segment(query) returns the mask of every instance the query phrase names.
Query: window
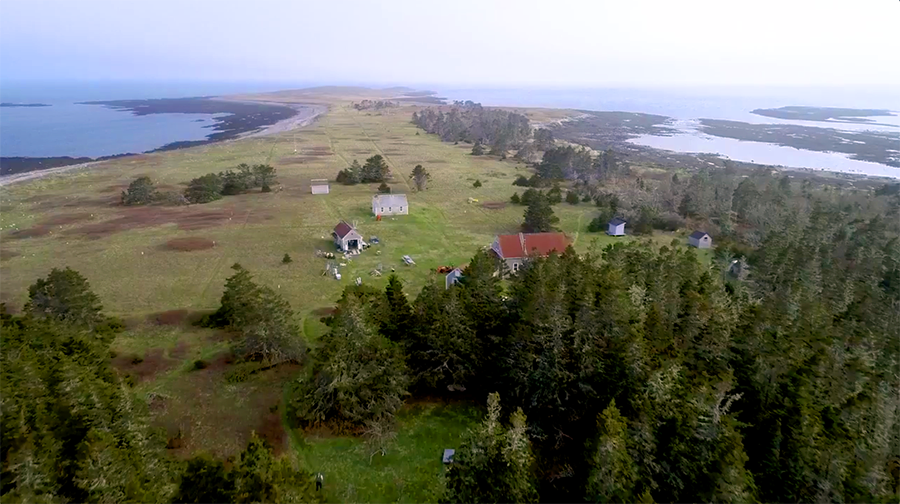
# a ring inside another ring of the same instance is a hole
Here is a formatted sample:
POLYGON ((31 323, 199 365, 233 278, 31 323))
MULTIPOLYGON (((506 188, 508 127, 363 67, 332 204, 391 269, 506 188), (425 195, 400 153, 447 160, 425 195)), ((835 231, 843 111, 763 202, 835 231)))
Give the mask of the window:
POLYGON ((384 209, 385 208, 381 207, 381 213, 384 213, 384 209))
POLYGON ((519 268, 519 263, 513 263, 513 270, 514 272, 518 272, 519 268))
POLYGON ((390 212, 392 212, 392 207, 389 207, 388 210, 390 212))
POLYGON ((403 211, 403 207, 401 205, 399 208, 400 213, 401 212, 403 211))

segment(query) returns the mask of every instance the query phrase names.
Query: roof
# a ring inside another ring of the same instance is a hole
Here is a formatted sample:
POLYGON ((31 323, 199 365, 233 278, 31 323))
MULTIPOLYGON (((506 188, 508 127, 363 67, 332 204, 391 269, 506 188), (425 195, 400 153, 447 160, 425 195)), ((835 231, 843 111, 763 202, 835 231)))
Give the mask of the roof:
POLYGON ((515 235, 499 235, 498 239, 502 257, 507 259, 512 258, 532 257, 549 255, 551 251, 563 252, 568 245, 568 240, 563 233, 520 233, 515 235))
POLYGON ((311 185, 328 185, 329 183, 328 179, 311 179, 311 185))
POLYGON ((705 236, 709 235, 705 232, 701 231, 695 231, 689 236, 692 238, 697 239, 701 239, 705 236))
POLYGON ((353 227, 344 221, 341 221, 334 229, 334 233, 340 238, 344 238, 348 234, 354 230, 353 227))
POLYGON ((610 225, 617 226, 624 224, 626 224, 626 221, 620 218, 615 218, 610 221, 609 222, 610 225))
POLYGON ((408 206, 406 194, 381 194, 373 196, 373 205, 391 207, 398 206, 408 206))

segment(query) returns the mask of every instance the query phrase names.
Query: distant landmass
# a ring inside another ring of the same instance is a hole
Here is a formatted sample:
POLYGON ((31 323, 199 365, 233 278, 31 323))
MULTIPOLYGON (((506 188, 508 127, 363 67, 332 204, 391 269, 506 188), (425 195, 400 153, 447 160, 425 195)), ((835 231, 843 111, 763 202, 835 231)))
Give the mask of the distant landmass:
POLYGON ((168 113, 221 114, 229 114, 213 118, 214 124, 208 126, 214 131, 205 140, 173 142, 149 152, 170 150, 200 145, 235 138, 245 133, 256 131, 299 114, 296 109, 286 105, 278 105, 259 103, 253 103, 216 99, 212 97, 194 97, 190 98, 130 100, 99 101, 83 102, 83 104, 105 106, 117 110, 128 111, 139 116, 168 113))
MULTIPOLYGON (((810 121, 874 124, 877 122, 867 117, 890 116, 894 115, 891 111, 883 109, 863 109, 796 106, 787 106, 778 108, 752 110, 751 113, 763 116, 789 120, 803 120, 810 121)), ((895 126, 881 123, 876 123, 891 126, 895 126)))
POLYGON ((41 103, 23 103, 1 102, 0 107, 49 107, 52 105, 41 103))
POLYGON ((87 157, 72 157, 68 156, 50 157, 0 157, 0 175, 10 175, 32 171, 86 163, 105 160, 134 155, 134 153, 124 153, 108 156, 104 156, 95 158, 87 157))

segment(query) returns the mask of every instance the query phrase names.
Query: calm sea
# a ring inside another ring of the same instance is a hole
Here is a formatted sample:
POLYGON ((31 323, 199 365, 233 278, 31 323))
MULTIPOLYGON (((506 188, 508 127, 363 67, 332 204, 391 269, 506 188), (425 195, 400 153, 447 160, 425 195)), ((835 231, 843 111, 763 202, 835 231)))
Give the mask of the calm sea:
POLYGON ((213 114, 157 114, 137 116, 98 105, 82 105, 77 102, 108 100, 132 99, 174 98, 272 91, 308 86, 302 83, 286 83, 112 82, 4 83, 0 84, 0 101, 15 103, 45 103, 50 107, 0 107, 0 156, 47 157, 61 156, 94 157, 130 152, 145 152, 175 141, 201 140, 211 133, 213 114))
MULTIPOLYGON (((791 124, 814 127, 826 127, 846 131, 874 130, 900 133, 900 94, 893 89, 881 88, 757 88, 629 89, 478 89, 472 88, 440 89, 440 95, 452 100, 472 100, 485 105, 560 108, 600 111, 619 111, 657 114, 673 118, 679 134, 671 136, 644 135, 631 141, 637 144, 678 152, 715 153, 734 160, 789 167, 814 169, 900 178, 900 169, 877 163, 854 160, 841 153, 811 151, 758 142, 743 141, 704 134, 697 129, 699 118, 731 120, 760 124, 791 124), (756 115, 749 111, 760 108, 792 106, 805 106, 889 109, 895 116, 873 118, 878 124, 832 124, 810 121, 790 121, 756 115)), ((900 139, 897 148, 900 153, 900 139)))
MULTIPOLYGON (((673 151, 716 153, 732 159, 775 165, 900 177, 900 169, 880 164, 853 160, 842 154, 815 152, 757 142, 748 142, 705 135, 697 130, 697 118, 725 119, 754 123, 786 123, 846 130, 873 129, 900 132, 900 115, 875 118, 881 125, 829 124, 804 121, 787 121, 750 114, 753 109, 797 105, 887 109, 900 112, 900 95, 891 89, 786 89, 782 88, 636 89, 577 89, 443 88, 439 86, 415 86, 439 91, 439 95, 450 99, 471 100, 487 105, 561 108, 652 113, 672 117, 680 133, 669 137, 647 135, 634 139, 635 143, 673 151)), ((316 84, 295 82, 107 82, 13 83, 1 82, 0 101, 19 103, 45 103, 52 106, 35 108, 0 108, 0 156, 48 157, 53 156, 99 156, 151 150, 171 142, 203 139, 209 134, 214 116, 207 114, 159 114, 140 116, 95 105, 78 105, 83 101, 191 97, 293 89, 316 84)))

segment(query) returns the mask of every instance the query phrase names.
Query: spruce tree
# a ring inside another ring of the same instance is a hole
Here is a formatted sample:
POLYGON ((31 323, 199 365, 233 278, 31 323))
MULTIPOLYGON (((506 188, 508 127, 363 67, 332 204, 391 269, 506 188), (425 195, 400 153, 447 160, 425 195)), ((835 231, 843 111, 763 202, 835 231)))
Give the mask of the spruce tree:
POLYGON ((555 226, 560 220, 555 216, 552 208, 546 196, 538 191, 534 198, 529 198, 528 207, 525 212, 522 226, 522 230, 529 233, 548 232, 555 230, 555 226))

